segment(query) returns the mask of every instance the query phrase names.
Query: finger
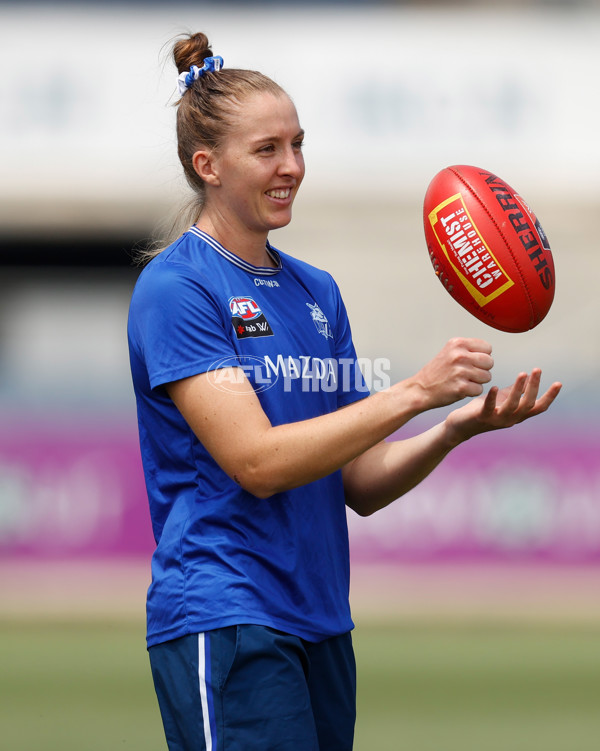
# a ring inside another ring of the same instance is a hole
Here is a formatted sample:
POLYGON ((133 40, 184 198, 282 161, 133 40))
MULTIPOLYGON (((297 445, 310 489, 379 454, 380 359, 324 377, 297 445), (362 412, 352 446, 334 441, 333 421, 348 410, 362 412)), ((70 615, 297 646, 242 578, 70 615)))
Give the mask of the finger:
POLYGON ((492 350, 492 346, 486 341, 482 339, 476 338, 467 338, 462 340, 461 341, 467 350, 473 352, 477 352, 484 353, 491 356, 492 350))
POLYGON ((480 382, 476 382, 474 379, 468 378, 461 382, 460 388, 458 392, 461 394, 460 398, 469 397, 477 397, 482 395, 484 389, 480 382))
POLYGON ((471 353, 469 359, 473 366, 479 369, 489 371, 493 368, 494 364, 494 360, 489 354, 483 353, 471 353))
POLYGON ((489 355, 482 353, 469 353, 459 365, 464 370, 464 374, 469 381, 478 384, 484 384, 490 382, 492 379, 491 371, 494 364, 493 359, 489 355))
POLYGON ((559 394, 562 388, 562 383, 558 382, 554 382, 551 386, 545 393, 544 395, 537 400, 529 415, 527 416, 533 416, 541 413, 547 410, 559 394))
POLYGON ((481 419, 487 419, 491 417, 494 413, 496 408, 498 392, 498 387, 494 386, 490 390, 487 394, 484 400, 480 415, 481 419))
POLYGON ((523 372, 518 375, 508 393, 506 399, 500 407, 498 411, 503 415, 514 414, 518 410, 521 403, 521 399, 528 379, 528 374, 523 372))
POLYGON ((490 370, 477 368, 478 369, 473 369, 470 375, 470 380, 475 383, 479 385, 489 383, 492 379, 492 375, 490 370))
POLYGON ((538 396, 541 378, 541 370, 538 368, 533 369, 525 384, 519 406, 519 411, 522 413, 526 413, 534 408, 538 396))
MULTIPOLYGON (((535 400, 531 407, 527 409, 525 407, 525 396, 523 399, 523 408, 519 410, 519 422, 523 421, 529 418, 540 414, 546 411, 557 397, 563 385, 559 382, 555 382, 550 387, 539 399, 535 400)), ((538 381, 536 388, 539 388, 539 378, 538 381)))
POLYGON ((456 359, 455 360, 476 365, 481 368, 490 369, 493 367, 493 360, 491 356, 492 348, 488 342, 480 339, 463 339, 457 338, 450 341, 450 351, 456 359))
POLYGON ((492 377, 489 371, 476 369, 470 369, 460 374, 459 380, 466 390, 466 395, 471 396, 477 396, 483 394, 483 384, 489 383, 492 377))

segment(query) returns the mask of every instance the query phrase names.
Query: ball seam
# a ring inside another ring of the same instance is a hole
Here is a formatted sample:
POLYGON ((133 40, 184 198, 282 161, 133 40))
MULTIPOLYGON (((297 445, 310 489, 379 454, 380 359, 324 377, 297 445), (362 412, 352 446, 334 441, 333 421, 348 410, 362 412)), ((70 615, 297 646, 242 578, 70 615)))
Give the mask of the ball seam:
POLYGON ((518 281, 526 293, 526 297, 529 305, 531 317, 531 324, 530 329, 534 327, 538 323, 530 289, 525 278, 522 266, 512 250, 506 236, 493 215, 489 210, 483 200, 478 194, 471 184, 454 168, 450 167, 449 170, 463 183, 480 205, 496 228, 504 243, 519 273, 518 281))

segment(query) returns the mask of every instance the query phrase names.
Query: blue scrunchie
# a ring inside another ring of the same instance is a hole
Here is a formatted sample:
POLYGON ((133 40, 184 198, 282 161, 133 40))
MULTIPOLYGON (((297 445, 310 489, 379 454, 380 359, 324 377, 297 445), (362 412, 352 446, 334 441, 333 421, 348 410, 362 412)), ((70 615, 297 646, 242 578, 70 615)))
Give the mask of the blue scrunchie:
POLYGON ((201 68, 195 65, 192 65, 189 71, 181 73, 178 78, 178 86, 180 95, 183 95, 192 84, 196 80, 202 76, 207 72, 219 72, 223 66, 223 58, 219 56, 212 57, 204 58, 204 63, 201 68))

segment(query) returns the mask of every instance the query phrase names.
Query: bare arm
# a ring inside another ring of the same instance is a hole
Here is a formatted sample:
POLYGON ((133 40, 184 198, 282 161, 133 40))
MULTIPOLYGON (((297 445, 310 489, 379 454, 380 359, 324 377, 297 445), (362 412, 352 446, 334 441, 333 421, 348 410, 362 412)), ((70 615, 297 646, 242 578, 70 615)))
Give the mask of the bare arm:
POLYGON ((258 497, 263 497, 311 482, 345 466, 423 411, 452 403, 465 397, 479 395, 488 381, 493 364, 490 345, 480 340, 456 339, 450 341, 435 358, 413 377, 336 412, 294 423, 272 426, 250 384, 242 373, 224 390, 218 387, 219 378, 214 371, 167 384, 167 391, 193 431, 225 472, 244 488, 258 497))
POLYGON ((361 516, 367 516, 386 506, 411 490, 433 471, 454 447, 449 442, 443 423, 415 436, 404 440, 381 442, 345 466, 342 471, 347 505, 361 516))
POLYGON ((471 401, 450 413, 444 422, 421 434, 405 440, 378 444, 345 466, 343 472, 347 504, 361 515, 368 515, 384 507, 410 490, 430 474, 454 447, 480 433, 513 426, 547 410, 561 390, 561 383, 555 383, 538 399, 541 372, 538 368, 529 375, 523 373, 519 375, 512 386, 501 391, 494 387, 486 396, 471 401))

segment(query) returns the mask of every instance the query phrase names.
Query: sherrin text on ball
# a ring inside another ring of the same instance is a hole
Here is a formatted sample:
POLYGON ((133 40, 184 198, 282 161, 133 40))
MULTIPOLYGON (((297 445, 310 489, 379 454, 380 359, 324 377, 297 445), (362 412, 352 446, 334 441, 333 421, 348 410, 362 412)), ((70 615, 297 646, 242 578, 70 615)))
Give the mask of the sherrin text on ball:
POLYGON ((527 331, 535 327, 544 319, 553 302, 555 286, 555 271, 550 245, 538 219, 520 195, 494 173, 473 166, 455 165, 441 170, 429 184, 424 201, 424 228, 429 253, 435 272, 453 298, 479 320, 499 330, 516 333, 527 331))

